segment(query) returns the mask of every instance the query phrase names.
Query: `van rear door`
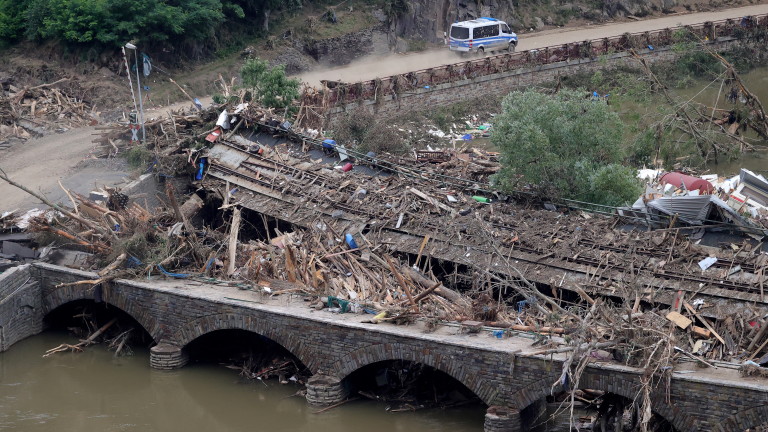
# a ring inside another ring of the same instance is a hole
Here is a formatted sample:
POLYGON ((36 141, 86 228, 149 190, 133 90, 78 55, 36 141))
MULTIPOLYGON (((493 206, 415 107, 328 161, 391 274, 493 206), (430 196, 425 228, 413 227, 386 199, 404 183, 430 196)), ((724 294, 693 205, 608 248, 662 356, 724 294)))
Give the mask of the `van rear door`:
POLYGON ((470 31, 471 29, 467 27, 452 25, 450 32, 450 37, 449 46, 451 50, 462 51, 468 51, 469 47, 470 31))

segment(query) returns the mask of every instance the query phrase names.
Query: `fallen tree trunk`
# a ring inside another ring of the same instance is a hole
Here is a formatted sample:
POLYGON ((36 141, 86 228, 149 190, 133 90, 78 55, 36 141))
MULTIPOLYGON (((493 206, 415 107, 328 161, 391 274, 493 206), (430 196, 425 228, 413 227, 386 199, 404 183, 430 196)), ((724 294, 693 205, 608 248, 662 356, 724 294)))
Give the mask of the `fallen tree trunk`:
MULTIPOLYGON (((445 287, 442 284, 435 288, 433 292, 456 305, 467 308, 471 308, 471 305, 467 299, 457 292, 445 287)), ((412 280, 422 286, 424 289, 431 289, 436 282, 429 279, 416 270, 408 266, 404 266, 402 269, 403 273, 407 274, 412 280)))

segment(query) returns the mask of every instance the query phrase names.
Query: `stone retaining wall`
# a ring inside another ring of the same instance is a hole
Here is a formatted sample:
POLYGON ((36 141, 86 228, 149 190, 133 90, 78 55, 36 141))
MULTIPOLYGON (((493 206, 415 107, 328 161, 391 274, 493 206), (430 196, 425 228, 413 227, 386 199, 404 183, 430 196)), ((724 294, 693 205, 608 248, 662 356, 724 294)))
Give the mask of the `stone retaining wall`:
MULTIPOLYGON (((331 123, 347 112, 361 109, 374 114, 379 118, 399 117, 413 111, 421 111, 439 106, 447 106, 487 96, 504 95, 512 91, 556 81, 560 78, 575 74, 588 73, 620 67, 640 67, 639 62, 626 51, 593 59, 578 59, 513 70, 494 74, 421 88, 395 96, 389 95, 382 97, 377 101, 367 100, 329 109, 326 115, 327 122, 331 123)), ((638 54, 650 63, 674 61, 680 54, 669 47, 663 47, 652 50, 646 49, 638 50, 638 54)), ((733 46, 739 40, 731 38, 724 38, 706 46, 712 50, 721 51, 733 46)))

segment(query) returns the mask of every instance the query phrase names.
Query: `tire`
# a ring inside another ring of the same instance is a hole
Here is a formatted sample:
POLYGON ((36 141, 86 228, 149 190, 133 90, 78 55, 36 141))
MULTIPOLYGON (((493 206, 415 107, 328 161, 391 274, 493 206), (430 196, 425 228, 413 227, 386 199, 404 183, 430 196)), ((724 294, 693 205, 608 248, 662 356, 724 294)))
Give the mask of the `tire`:
POLYGON ((508 52, 510 53, 514 53, 516 49, 516 43, 514 42, 510 42, 508 46, 508 52))
POLYGON ((477 51, 477 55, 480 57, 486 56, 485 55, 485 51, 484 47, 479 47, 477 51))

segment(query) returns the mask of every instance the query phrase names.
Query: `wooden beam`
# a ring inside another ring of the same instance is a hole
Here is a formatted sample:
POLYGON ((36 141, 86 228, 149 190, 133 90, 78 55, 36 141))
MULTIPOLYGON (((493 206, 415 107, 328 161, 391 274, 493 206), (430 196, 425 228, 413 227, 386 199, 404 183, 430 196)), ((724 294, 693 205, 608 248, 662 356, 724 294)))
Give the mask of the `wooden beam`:
POLYGON ((229 256, 229 261, 228 266, 227 275, 232 275, 235 270, 235 265, 237 246, 238 242, 237 242, 241 220, 241 211, 239 207, 235 207, 234 210, 232 222, 230 229, 229 244, 228 248, 229 256))
POLYGON ((725 346, 726 344, 723 338, 718 334, 710 323, 703 317, 697 312, 695 310, 691 305, 684 301, 683 302, 684 307, 704 324, 706 328, 710 330, 715 337, 725 346))

